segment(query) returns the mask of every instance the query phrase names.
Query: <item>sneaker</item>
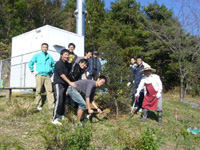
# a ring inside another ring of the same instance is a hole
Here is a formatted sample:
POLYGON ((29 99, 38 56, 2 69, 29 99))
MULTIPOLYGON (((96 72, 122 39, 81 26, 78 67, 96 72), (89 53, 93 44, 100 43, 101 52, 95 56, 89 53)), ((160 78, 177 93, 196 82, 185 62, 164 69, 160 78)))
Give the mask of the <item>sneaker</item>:
POLYGON ((42 108, 39 104, 37 107, 38 112, 39 111, 43 110, 42 109, 42 108))
POLYGON ((58 118, 57 118, 51 122, 53 123, 51 124, 58 125, 62 125, 62 123, 58 121, 58 118))

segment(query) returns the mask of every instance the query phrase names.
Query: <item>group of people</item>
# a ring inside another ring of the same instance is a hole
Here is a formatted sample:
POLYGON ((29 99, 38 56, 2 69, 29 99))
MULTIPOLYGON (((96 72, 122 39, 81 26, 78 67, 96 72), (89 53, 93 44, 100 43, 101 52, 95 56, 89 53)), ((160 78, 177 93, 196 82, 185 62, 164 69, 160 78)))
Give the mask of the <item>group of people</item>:
POLYGON ((60 59, 55 63, 51 55, 47 53, 48 49, 48 44, 44 42, 41 46, 42 53, 35 54, 29 63, 29 67, 31 72, 36 76, 36 103, 38 111, 42 110, 43 103, 42 102, 41 92, 44 85, 47 95, 49 109, 53 109, 53 116, 52 123, 55 124, 61 125, 63 124, 59 121, 64 119, 65 114, 66 92, 70 97, 70 98, 78 104, 77 116, 77 120, 80 125, 80 120, 83 115, 83 111, 87 108, 90 115, 93 111, 90 106, 90 102, 98 112, 98 113, 102 113, 101 109, 98 108, 94 101, 94 97, 96 88, 104 85, 107 80, 105 76, 99 76, 101 68, 101 63, 98 57, 98 51, 91 52, 93 51, 89 51, 82 57, 78 57, 74 52, 75 48, 75 44, 71 43, 68 45, 68 49, 63 49, 60 53, 60 59), (51 81, 51 77, 53 74, 53 84, 51 81), (36 62, 36 70, 34 70, 34 65, 36 62), (84 99, 82 95, 86 95, 84 99))
MULTIPOLYGON (((65 115, 66 93, 69 95, 70 99, 78 104, 77 117, 78 124, 83 116, 84 110, 88 109, 88 113, 90 114, 94 113, 90 105, 91 103, 98 112, 98 113, 102 113, 102 110, 98 108, 94 101, 94 97, 96 88, 104 85, 107 80, 105 76, 100 75, 101 66, 106 63, 102 53, 100 58, 98 58, 98 51, 89 51, 82 57, 78 57, 74 52, 76 46, 72 43, 68 44, 68 49, 63 49, 60 53, 60 59, 55 63, 51 55, 47 53, 48 49, 48 44, 44 42, 41 46, 42 53, 35 54, 29 63, 29 67, 31 72, 36 76, 36 104, 38 110, 42 110, 42 101, 41 92, 44 85, 47 95, 49 109, 53 109, 53 116, 52 123, 61 125, 62 124, 59 120, 63 120, 65 115), (53 84, 51 81, 51 77, 53 74, 53 84), (34 70, 34 65, 36 62, 36 70, 34 70)), ((162 83, 159 76, 152 73, 156 71, 155 69, 151 68, 151 66, 144 62, 142 56, 138 56, 136 62, 134 58, 131 58, 131 64, 130 66, 133 76, 131 80, 127 85, 128 87, 132 83, 134 84, 133 89, 133 105, 132 109, 136 110, 135 112, 139 111, 143 112, 143 117, 140 121, 146 121, 147 119, 148 110, 156 110, 158 113, 158 124, 161 125, 162 123, 162 83)))
POLYGON ((135 113, 137 113, 137 111, 143 112, 143 118, 139 120, 141 121, 145 121, 147 120, 148 110, 155 110, 157 111, 158 119, 158 125, 162 125, 162 91, 163 89, 161 80, 159 76, 155 74, 151 73, 157 71, 154 69, 149 65, 143 61, 143 57, 142 56, 138 56, 136 61, 138 62, 136 64, 134 58, 131 58, 131 63, 130 67, 132 72, 133 78, 127 85, 128 87, 132 83, 134 84, 133 89, 133 99, 132 103, 133 105, 132 109, 135 109, 135 113))

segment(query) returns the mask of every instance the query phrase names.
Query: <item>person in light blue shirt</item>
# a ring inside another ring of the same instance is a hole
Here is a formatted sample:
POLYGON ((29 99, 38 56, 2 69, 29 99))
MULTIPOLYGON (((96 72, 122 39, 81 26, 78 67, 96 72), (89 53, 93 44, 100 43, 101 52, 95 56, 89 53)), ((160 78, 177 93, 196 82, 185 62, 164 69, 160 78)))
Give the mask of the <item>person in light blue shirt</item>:
POLYGON ((34 74, 36 77, 36 102, 37 108, 38 110, 42 110, 42 99, 41 94, 42 88, 44 85, 47 95, 48 104, 50 109, 54 107, 54 97, 53 92, 52 85, 50 77, 51 77, 54 71, 55 62, 54 61, 51 55, 47 53, 48 48, 48 44, 47 43, 43 43, 41 46, 41 48, 42 52, 39 53, 34 55, 30 61, 29 64, 29 68, 33 75, 34 74), (34 65, 36 62, 36 70, 34 70, 34 65))
POLYGON ((101 70, 103 71, 106 63, 107 63, 107 61, 104 57, 104 52, 101 52, 101 57, 99 58, 101 66, 101 70))

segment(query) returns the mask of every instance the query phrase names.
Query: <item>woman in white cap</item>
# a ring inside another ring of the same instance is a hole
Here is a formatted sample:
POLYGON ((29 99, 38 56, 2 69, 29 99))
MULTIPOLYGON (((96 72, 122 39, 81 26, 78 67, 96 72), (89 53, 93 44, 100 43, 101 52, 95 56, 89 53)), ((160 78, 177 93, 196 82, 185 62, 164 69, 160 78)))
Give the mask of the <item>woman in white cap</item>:
POLYGON ((135 97, 139 97, 139 95, 140 91, 144 88, 145 89, 144 93, 145 95, 144 100, 142 105, 143 111, 143 117, 141 120, 141 121, 145 121, 147 120, 147 116, 148 110, 157 110, 158 114, 158 125, 162 125, 162 89, 163 91, 162 83, 159 76, 155 74, 152 74, 152 72, 156 72, 157 71, 149 66, 145 66, 143 70, 140 71, 146 75, 142 78, 142 79, 137 89, 137 94, 136 92, 135 97))

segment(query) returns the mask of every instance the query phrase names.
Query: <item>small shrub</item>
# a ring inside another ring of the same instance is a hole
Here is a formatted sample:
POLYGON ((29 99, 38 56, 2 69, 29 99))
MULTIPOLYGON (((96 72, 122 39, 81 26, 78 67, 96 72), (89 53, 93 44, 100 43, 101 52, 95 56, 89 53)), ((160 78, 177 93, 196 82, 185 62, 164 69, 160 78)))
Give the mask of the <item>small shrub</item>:
MULTIPOLYGON (((111 112, 110 114, 115 115, 116 109, 116 108, 112 95, 108 94, 101 94, 101 93, 97 95, 95 101, 96 102, 98 103, 99 107, 103 110, 109 108, 111 112)), ((122 114, 126 114, 130 111, 129 107, 130 108, 127 103, 128 102, 123 100, 126 99, 122 96, 124 95, 120 96, 119 97, 118 105, 119 107, 119 113, 122 114)))
POLYGON ((156 135, 156 134, 153 128, 147 128, 147 130, 146 130, 142 133, 140 137, 134 136, 131 137, 128 133, 123 134, 122 133, 123 137, 121 137, 123 144, 124 142, 125 148, 122 150, 157 150, 159 149, 158 142, 156 135))
POLYGON ((67 124, 63 124, 63 126, 56 126, 49 123, 47 123, 46 128, 39 131, 39 133, 44 139, 43 144, 46 150, 47 149, 53 149, 51 150, 57 149, 66 150, 64 149, 77 150, 86 150, 89 145, 91 138, 92 135, 91 128, 90 126, 82 127, 75 127, 70 126, 67 124))
POLYGON ((73 131, 68 137, 68 148, 72 150, 83 150, 87 149, 88 146, 89 148, 89 143, 91 139, 91 129, 87 127, 88 128, 82 127, 77 127, 74 133, 73 131))
POLYGON ((141 147, 142 150, 157 150, 159 149, 156 136, 155 130, 152 128, 147 128, 147 130, 143 132, 140 139, 141 147))

